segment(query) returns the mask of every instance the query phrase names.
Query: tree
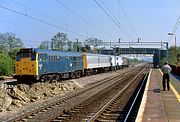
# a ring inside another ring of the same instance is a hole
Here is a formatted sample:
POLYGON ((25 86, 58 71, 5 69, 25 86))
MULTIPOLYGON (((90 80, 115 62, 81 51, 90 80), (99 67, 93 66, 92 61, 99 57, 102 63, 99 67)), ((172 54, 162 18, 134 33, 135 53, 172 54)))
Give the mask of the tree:
POLYGON ((96 48, 103 43, 103 41, 93 37, 91 37, 85 40, 87 44, 87 45, 92 46, 95 48, 96 48))
POLYGON ((60 32, 56 34, 51 40, 52 49, 61 50, 65 49, 63 48, 66 44, 66 43, 69 39, 68 40, 67 34, 63 33, 60 33, 60 32))
POLYGON ((14 68, 12 61, 12 60, 9 55, 4 53, 0 53, 0 58, 1 56, 0 61, 0 75, 9 75, 13 73, 13 66, 14 68))
POLYGON ((67 41, 68 51, 72 51, 73 49, 72 50, 73 42, 69 40, 67 41))
POLYGON ((16 56, 19 50, 19 48, 15 48, 13 49, 9 52, 8 53, 12 60, 14 61, 16 58, 16 56))
POLYGON ((86 44, 84 45, 86 46, 82 47, 81 51, 84 52, 89 52, 90 53, 92 51, 90 46, 86 44))
MULTIPOLYGON (((174 65, 176 64, 176 59, 178 61, 178 64, 180 65, 179 63, 180 63, 179 61, 179 58, 175 57, 175 46, 172 46, 168 49, 168 63, 174 65), (177 59, 176 58, 177 58, 177 59)), ((177 55, 180 54, 180 47, 176 47, 176 52, 177 52, 177 55)))
POLYGON ((168 63, 170 64, 174 64, 175 66, 175 47, 173 46, 169 48, 168 51, 168 63))
POLYGON ((23 43, 20 38, 16 37, 16 35, 12 33, 7 32, 6 34, 0 34, 0 58, 1 56, 0 61, 0 75, 8 75, 12 73, 13 73, 14 69, 14 66, 17 52, 20 50, 18 49, 23 47, 23 43))
POLYGON ((6 49, 4 45, 0 44, 0 53, 4 53, 7 52, 6 49))
POLYGON ((49 46, 50 42, 48 41, 45 41, 41 42, 41 44, 39 46, 40 49, 50 49, 50 44, 49 46))
POLYGON ((93 37, 91 37, 85 40, 86 44, 86 45, 93 46, 93 52, 95 53, 99 52, 98 51, 97 47, 102 44, 103 44, 103 41, 93 37))
POLYGON ((23 43, 20 38, 17 38, 15 34, 7 32, 6 34, 0 34, 0 45, 1 49, 0 52, 4 52, 3 51, 7 52, 11 52, 11 50, 13 50, 15 48, 22 48, 23 47, 23 43))

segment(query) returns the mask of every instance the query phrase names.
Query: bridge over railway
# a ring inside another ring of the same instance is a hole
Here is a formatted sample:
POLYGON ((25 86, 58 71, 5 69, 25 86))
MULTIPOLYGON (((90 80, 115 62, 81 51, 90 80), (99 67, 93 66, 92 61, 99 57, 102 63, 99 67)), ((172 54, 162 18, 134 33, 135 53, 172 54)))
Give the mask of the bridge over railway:
POLYGON ((138 56, 145 57, 153 57, 153 61, 157 66, 164 57, 167 61, 168 59, 168 43, 166 42, 133 42, 122 42, 118 41, 120 42, 104 42, 100 47, 100 53, 103 54, 123 55, 130 57, 140 57, 138 56), (110 47, 108 50, 107 47, 110 47))

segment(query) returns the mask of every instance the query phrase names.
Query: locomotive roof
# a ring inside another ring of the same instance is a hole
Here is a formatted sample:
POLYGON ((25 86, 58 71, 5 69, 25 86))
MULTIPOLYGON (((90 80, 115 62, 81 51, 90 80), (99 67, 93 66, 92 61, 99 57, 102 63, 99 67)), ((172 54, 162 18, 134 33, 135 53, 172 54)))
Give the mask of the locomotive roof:
POLYGON ((81 56, 82 54, 78 52, 69 52, 54 50, 48 50, 36 48, 33 50, 38 53, 45 53, 49 55, 53 55, 64 56, 81 56))

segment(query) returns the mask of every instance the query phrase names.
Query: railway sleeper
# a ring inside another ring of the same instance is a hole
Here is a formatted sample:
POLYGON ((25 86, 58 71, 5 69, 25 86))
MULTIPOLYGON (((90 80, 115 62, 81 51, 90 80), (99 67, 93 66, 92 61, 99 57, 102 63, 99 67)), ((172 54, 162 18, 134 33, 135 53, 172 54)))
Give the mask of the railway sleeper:
POLYGON ((76 106, 78 107, 75 107, 75 109, 82 109, 84 107, 80 106, 76 106))
POLYGON ((32 117, 34 116, 30 115, 26 117, 29 119, 34 118, 32 117))
POLYGON ((115 122, 113 120, 109 119, 103 119, 99 118, 95 121, 100 122, 112 122, 110 121, 115 122))
POLYGON ((34 113, 30 116, 36 116, 37 114, 38 113, 34 113))
POLYGON ((56 118, 51 121, 56 122, 57 121, 58 122, 62 120, 62 121, 67 119, 65 118, 67 117, 60 116, 56 118))
POLYGON ((117 119, 118 118, 120 114, 114 113, 114 112, 110 114, 108 114, 107 113, 106 118, 113 120, 117 119))

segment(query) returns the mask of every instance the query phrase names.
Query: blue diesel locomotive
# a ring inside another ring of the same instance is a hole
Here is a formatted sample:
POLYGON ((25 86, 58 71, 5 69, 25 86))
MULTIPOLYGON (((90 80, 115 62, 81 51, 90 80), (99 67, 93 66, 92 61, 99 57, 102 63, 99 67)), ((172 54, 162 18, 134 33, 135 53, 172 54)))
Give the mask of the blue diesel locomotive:
POLYGON ((15 70, 16 76, 15 74, 14 78, 20 81, 28 78, 29 79, 33 79, 40 80, 38 79, 45 80, 49 80, 54 79, 59 80, 62 78, 70 77, 79 76, 82 74, 83 68, 83 62, 82 53, 72 52, 55 51, 51 50, 47 50, 30 48, 26 48, 24 49, 20 49, 20 50, 17 55, 16 62, 15 70))

